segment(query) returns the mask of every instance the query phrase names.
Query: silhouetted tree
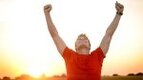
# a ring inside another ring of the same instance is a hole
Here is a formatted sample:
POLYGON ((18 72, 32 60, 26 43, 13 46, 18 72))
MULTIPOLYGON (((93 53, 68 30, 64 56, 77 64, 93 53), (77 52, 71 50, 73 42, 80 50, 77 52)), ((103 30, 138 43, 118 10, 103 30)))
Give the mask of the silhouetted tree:
POLYGON ((140 72, 135 75, 137 76, 143 76, 143 73, 141 72, 140 72))
POLYGON ((56 77, 54 78, 61 77, 59 75, 55 75, 52 77, 56 77))
POLYGON ((15 80, 32 80, 33 78, 31 76, 23 74, 24 75, 19 76, 21 77, 16 77, 15 80))
POLYGON ((5 78, 4 76, 2 80, 11 80, 10 77, 5 76, 5 78))
POLYGON ((135 76, 135 74, 134 73, 130 73, 126 76, 135 76))
POLYGON ((117 74, 113 74, 113 76, 120 76, 117 74))
POLYGON ((62 77, 66 77, 66 74, 63 73, 61 76, 62 77))

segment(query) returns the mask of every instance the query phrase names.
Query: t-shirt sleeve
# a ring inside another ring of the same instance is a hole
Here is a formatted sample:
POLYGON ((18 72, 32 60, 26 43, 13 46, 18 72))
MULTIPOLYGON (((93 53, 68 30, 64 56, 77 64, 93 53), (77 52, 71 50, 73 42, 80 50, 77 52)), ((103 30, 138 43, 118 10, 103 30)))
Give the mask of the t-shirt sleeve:
POLYGON ((105 57, 105 56, 101 48, 99 47, 91 53, 93 54, 93 55, 97 57, 100 63, 102 64, 103 60, 105 57))
POLYGON ((66 47, 63 52, 62 58, 63 56, 64 60, 69 60, 73 51, 67 47, 66 47))

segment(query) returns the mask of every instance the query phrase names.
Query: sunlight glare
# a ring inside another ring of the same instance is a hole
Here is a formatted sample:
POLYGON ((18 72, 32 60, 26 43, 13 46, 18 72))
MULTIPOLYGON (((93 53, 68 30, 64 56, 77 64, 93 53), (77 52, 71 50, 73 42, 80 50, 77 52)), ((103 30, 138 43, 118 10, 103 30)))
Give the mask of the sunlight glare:
POLYGON ((28 72, 31 76, 39 78, 41 75, 45 73, 46 69, 47 68, 41 65, 32 65, 28 68, 28 72))

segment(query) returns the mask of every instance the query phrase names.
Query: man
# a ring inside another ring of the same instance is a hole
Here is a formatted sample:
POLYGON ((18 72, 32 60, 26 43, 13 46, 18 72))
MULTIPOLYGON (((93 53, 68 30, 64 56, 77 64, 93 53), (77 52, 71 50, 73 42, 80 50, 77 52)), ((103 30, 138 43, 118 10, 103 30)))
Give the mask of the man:
POLYGON ((120 19, 123 13, 124 7, 123 5, 117 2, 115 4, 116 12, 117 10, 115 17, 112 22, 107 29, 105 34, 98 48, 93 51, 90 54, 90 42, 88 38, 85 34, 80 34, 77 39, 75 43, 75 50, 77 51, 72 50, 69 48, 67 46, 60 36, 59 35, 54 24, 53 23, 50 14, 51 9, 52 11, 52 7, 53 6, 49 5, 44 6, 44 11, 46 18, 47 23, 49 31, 57 48, 57 49, 64 59, 66 64, 67 74, 67 80, 100 80, 101 78, 101 71, 103 60, 106 55, 107 51, 108 51, 111 40, 114 33, 118 25, 120 19))

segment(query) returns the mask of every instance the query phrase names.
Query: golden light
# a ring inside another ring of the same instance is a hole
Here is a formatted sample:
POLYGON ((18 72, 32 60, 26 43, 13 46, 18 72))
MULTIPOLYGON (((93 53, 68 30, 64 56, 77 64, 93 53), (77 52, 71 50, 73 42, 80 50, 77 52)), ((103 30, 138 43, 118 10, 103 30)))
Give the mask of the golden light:
POLYGON ((43 67, 45 66, 34 64, 36 65, 33 65, 29 66, 28 70, 28 74, 34 77, 38 78, 43 74, 45 74, 46 68, 47 67, 43 67))
MULTIPOLYGON (((66 0, 61 1, 53 0, 2 0, 0 3, 0 76, 10 76, 14 77, 23 74, 28 74, 34 77, 39 77, 43 74, 46 74, 48 76, 52 76, 58 74, 66 73, 66 70, 64 61, 56 49, 55 45, 48 31, 45 18, 43 11, 43 5, 52 3, 53 9, 51 13, 53 21, 61 36, 70 48, 74 49, 74 43, 75 39, 79 33, 86 33, 91 41, 92 45, 92 51, 96 46, 97 48, 103 36, 106 29, 112 20, 115 13, 114 4, 116 0, 110 0, 106 1, 100 0, 101 1, 91 0, 92 1, 86 0, 70 0, 70 2, 66 0), (108 11, 104 10, 107 9, 108 11)), ((129 72, 137 72, 142 70, 143 63, 140 61, 143 61, 142 57, 143 49, 143 44, 142 39, 143 41, 142 32, 143 28, 142 19, 142 1, 132 0, 133 1, 123 0, 118 0, 125 5, 125 11, 118 28, 113 37, 110 47, 110 49, 104 61, 103 68, 103 74, 112 74, 116 72, 120 74, 126 74, 129 72), (118 66, 122 66, 119 70, 118 66), (112 67, 112 71, 110 70, 112 67)))

